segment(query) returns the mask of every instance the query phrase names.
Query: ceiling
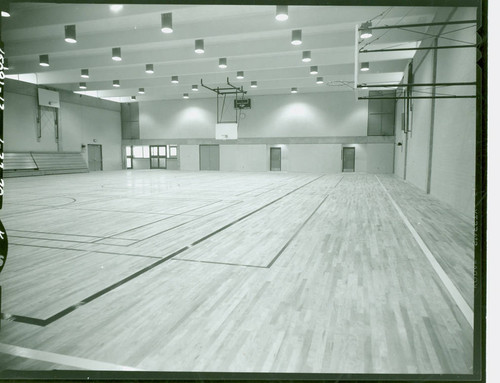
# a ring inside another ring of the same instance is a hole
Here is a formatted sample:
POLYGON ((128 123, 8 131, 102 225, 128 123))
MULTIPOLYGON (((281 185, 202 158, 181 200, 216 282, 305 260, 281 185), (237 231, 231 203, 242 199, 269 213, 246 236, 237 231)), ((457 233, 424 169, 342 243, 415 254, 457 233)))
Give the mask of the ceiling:
MULTIPOLYGON (((55 89, 65 89, 119 102, 129 102, 132 96, 136 96, 138 101, 179 99, 187 92, 191 98, 215 97, 213 92, 201 86, 201 81, 210 88, 227 87, 227 78, 236 87, 242 86, 248 96, 286 94, 295 86, 300 93, 351 91, 354 85, 356 46, 377 49, 388 47, 415 47, 425 35, 397 29, 375 30, 371 39, 361 40, 356 32, 356 26, 368 20, 375 26, 432 22, 438 7, 321 6, 288 6, 288 21, 276 21, 276 5, 204 5, 168 4, 164 5, 126 4, 118 11, 111 10, 108 4, 11 3, 10 8, 11 17, 2 18, 2 38, 9 63, 8 77, 34 83, 55 89), (161 33, 161 13, 172 12, 173 33, 161 33), (64 39, 64 25, 76 25, 77 44, 66 43, 64 39), (296 46, 291 44, 291 34, 294 29, 301 29, 303 44, 296 46), (204 39, 205 52, 201 55, 194 52, 194 39, 204 39), (121 47, 122 61, 117 62, 110 59, 113 47, 121 47), (48 53, 50 60, 50 67, 39 66, 39 57, 48 53), (304 50, 311 51, 312 61, 307 64, 301 61, 304 50), (227 69, 219 69, 218 64, 221 57, 227 58, 227 69), (145 64, 154 64, 154 74, 145 73, 145 64), (81 69, 89 69, 90 79, 80 78, 81 69), (309 74, 311 66, 318 66, 319 74, 309 74), (88 88, 84 91, 79 90, 79 83, 85 81, 88 88), (244 79, 236 79, 236 71, 244 71, 244 79), (179 84, 171 84, 171 76, 179 76, 179 84), (326 83, 318 85, 315 79, 321 75, 326 83), (113 88, 112 80, 120 80, 120 88, 113 88), (250 88, 250 81, 257 81, 258 88, 250 88), (200 90, 196 93, 190 89, 196 83, 200 90), (138 95, 138 88, 145 88, 145 94, 138 95)), ((359 72, 358 84, 396 83, 400 81, 405 67, 415 51, 407 51, 359 54, 359 62, 370 62, 370 72, 359 72)), ((411 28, 416 31, 425 31, 425 28, 411 28)))

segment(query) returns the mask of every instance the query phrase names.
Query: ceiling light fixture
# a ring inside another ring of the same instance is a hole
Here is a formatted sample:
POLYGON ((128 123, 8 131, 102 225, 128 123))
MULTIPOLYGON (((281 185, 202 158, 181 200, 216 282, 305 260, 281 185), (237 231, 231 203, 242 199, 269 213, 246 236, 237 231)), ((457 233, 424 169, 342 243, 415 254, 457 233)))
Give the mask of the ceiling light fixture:
POLYGON ((310 69, 310 74, 314 75, 317 74, 318 74, 318 67, 316 66, 311 66, 310 69))
POLYGON ((243 79, 244 77, 244 72, 242 71, 238 71, 236 77, 238 79, 243 79))
POLYGON ((360 28, 360 36, 362 39, 366 39, 372 37, 372 32, 371 25, 372 25, 370 21, 363 23, 360 28))
POLYGON ((223 69, 227 68, 227 59, 225 58, 220 58, 219 61, 219 68, 223 69))
POLYGON ((277 5, 276 8, 276 14, 275 19, 279 21, 284 21, 288 19, 288 6, 284 5, 277 5))
POLYGON ((178 76, 172 76, 171 79, 171 83, 176 84, 180 83, 179 82, 178 76))
POLYGON ((118 48, 112 48, 112 59, 115 61, 120 61, 122 60, 121 55, 121 48, 117 47, 118 48))
POLYGON ((87 78, 91 77, 89 75, 89 69, 81 69, 81 77, 83 78, 87 78))
POLYGON ((251 81, 251 83, 250 87, 253 88, 257 88, 257 81, 251 81))
POLYGON ((323 84, 324 82, 323 77, 317 77, 316 82, 316 84, 323 84))
POLYGON ((76 37, 76 25, 65 25, 65 41, 69 43, 75 43, 77 42, 76 37))
POLYGON ((305 62, 310 62, 311 60, 311 51, 303 51, 302 57, 302 61, 305 62))
POLYGON ((48 67, 49 65, 49 56, 48 54, 44 54, 39 56, 39 65, 41 66, 48 67))
POLYGON ((121 4, 113 4, 109 6, 110 10, 114 12, 118 12, 123 9, 123 5, 121 4))
POLYGON ((192 91, 198 91, 199 89, 198 90, 198 85, 192 85, 192 91))
POLYGON ((184 93, 183 96, 184 99, 189 99, 189 97, 188 93, 184 93))
POLYGON ((118 80, 113 80, 113 87, 120 87, 120 81, 118 80))
POLYGON ((195 40, 195 53, 201 54, 204 53, 204 40, 202 39, 197 39, 199 40, 195 40))
POLYGON ((79 84, 79 88, 82 89, 87 89, 86 83, 84 82, 80 82, 79 84))
POLYGON ((300 30, 293 30, 292 33, 291 44, 294 45, 301 45, 302 43, 302 31, 300 30))
POLYGON ((369 63, 367 62, 363 62, 362 64, 361 62, 361 66, 360 70, 363 71, 369 71, 369 63))
POLYGON ((145 72, 149 74, 153 74, 154 73, 154 69, 153 64, 146 64, 146 68, 145 72))
POLYGON ((143 88, 139 88, 138 93, 141 94, 145 94, 145 89, 143 88))
POLYGON ((291 89, 291 93, 295 94, 295 93, 299 92, 298 91, 296 87, 292 87, 291 89))
POLYGON ((172 33, 173 31, 172 17, 172 13, 165 13, 161 14, 161 31, 164 33, 172 33))
POLYGON ((0 6, 1 12, 1 16, 4 17, 10 17, 10 7, 9 2, 5 1, 2 1, 0 6))

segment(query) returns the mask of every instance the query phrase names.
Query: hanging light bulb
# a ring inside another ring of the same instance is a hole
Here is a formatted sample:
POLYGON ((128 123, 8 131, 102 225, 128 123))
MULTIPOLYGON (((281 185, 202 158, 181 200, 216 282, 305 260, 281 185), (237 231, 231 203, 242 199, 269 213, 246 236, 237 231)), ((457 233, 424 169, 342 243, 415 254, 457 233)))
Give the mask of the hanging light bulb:
POLYGON ((360 32, 360 36, 362 39, 366 39, 372 37, 372 35, 371 22, 366 22, 361 25, 360 32))
POLYGON ((65 41, 69 43, 75 43, 77 42, 76 37, 76 26, 74 25, 67 25, 63 28, 65 28, 65 41))
POLYGON ((164 33, 171 33, 173 32, 172 19, 172 13, 165 13, 161 14, 161 31, 164 33))
POLYGON ((276 8, 276 14, 275 19, 279 21, 284 21, 288 19, 288 6, 284 5, 277 5, 276 8))
POLYGON ((291 44, 294 45, 301 45, 302 43, 302 31, 300 30, 293 30, 292 33, 291 44))
POLYGON ((227 59, 225 58, 220 58, 219 61, 219 68, 223 69, 227 68, 227 59))
POLYGON ((204 53, 204 40, 202 39, 197 39, 199 40, 195 40, 195 53, 200 54, 204 53))
POLYGON ((122 60, 121 55, 121 48, 117 47, 116 48, 112 48, 112 59, 115 61, 120 61, 122 60))

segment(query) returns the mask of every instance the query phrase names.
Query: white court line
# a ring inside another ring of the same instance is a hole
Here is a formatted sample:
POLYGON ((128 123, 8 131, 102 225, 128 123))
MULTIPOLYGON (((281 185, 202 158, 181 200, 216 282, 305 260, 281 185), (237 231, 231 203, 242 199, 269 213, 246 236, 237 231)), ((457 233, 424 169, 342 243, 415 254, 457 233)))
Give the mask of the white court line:
POLYGON ((140 369, 103 362, 76 357, 53 353, 51 352, 42 351, 0 343, 0 353, 8 354, 13 356, 53 363, 71 367, 74 367, 86 370, 124 371, 141 371, 140 369))
POLYGON ((397 204, 393 199, 378 177, 377 175, 376 177, 378 181, 387 195, 403 221, 411 233, 430 263, 433 268, 450 294, 461 311, 472 328, 474 328, 473 321, 474 323, 474 317, 473 312, 461 294, 428 248, 425 243, 412 225, 397 204))

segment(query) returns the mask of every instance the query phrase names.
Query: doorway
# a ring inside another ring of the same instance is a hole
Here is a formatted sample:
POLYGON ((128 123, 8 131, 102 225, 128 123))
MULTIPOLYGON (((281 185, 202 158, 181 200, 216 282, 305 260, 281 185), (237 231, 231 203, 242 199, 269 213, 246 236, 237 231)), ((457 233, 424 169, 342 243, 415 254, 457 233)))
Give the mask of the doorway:
POLYGON ((102 154, 102 145, 98 144, 89 144, 87 145, 88 149, 88 163, 89 171, 102 171, 103 169, 102 154))
POLYGON ((281 148, 270 148, 270 170, 273 171, 281 171, 281 148))
POLYGON ((150 169, 166 169, 167 165, 167 149, 166 145, 150 145, 149 150, 150 148, 150 169))
POLYGON ((345 147, 343 148, 342 157, 342 172, 354 172, 355 170, 355 148, 351 147, 345 147))
POLYGON ((219 162, 219 145, 199 145, 200 157, 200 170, 219 170, 220 165, 219 162))

